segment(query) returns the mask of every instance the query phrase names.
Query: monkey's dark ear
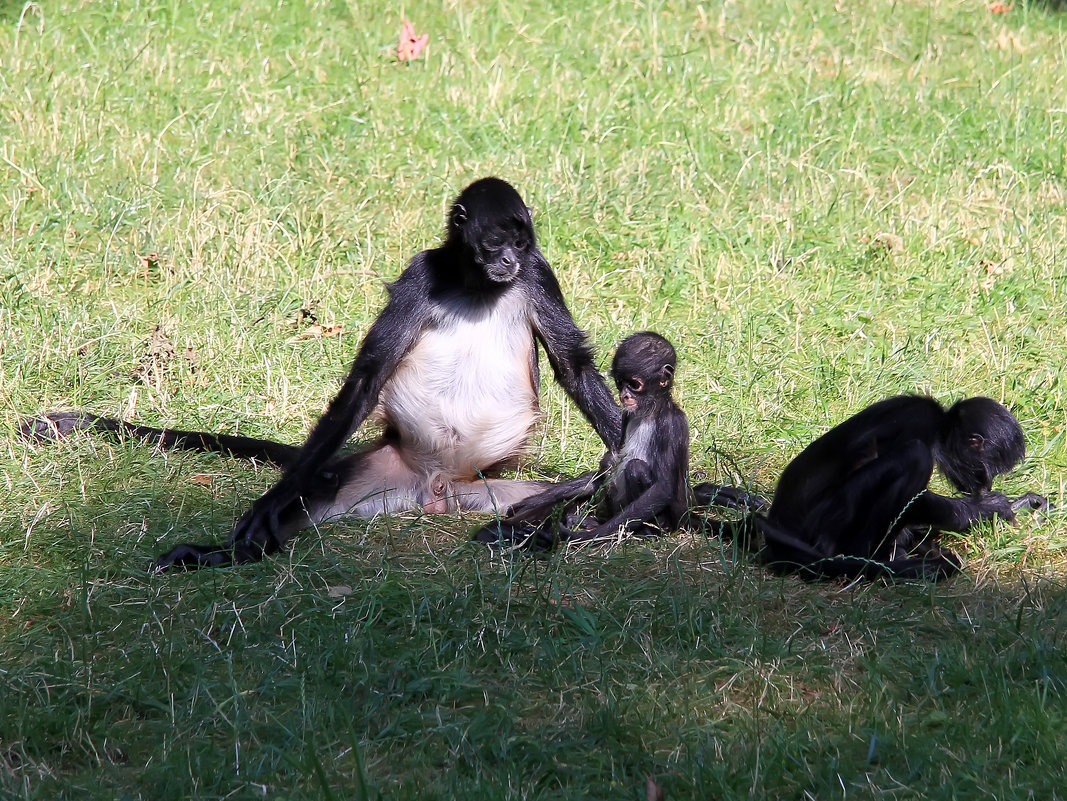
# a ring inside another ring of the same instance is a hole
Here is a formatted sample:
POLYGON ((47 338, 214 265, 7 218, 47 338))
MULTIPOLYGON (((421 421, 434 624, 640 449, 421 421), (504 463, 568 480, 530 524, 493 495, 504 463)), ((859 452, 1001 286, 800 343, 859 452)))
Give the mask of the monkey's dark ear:
POLYGON ((985 440, 982 436, 976 433, 973 433, 968 436, 968 445, 972 450, 979 451, 983 449, 985 440))
POLYGON ((661 374, 660 385, 664 387, 668 386, 672 382, 675 371, 674 365, 666 364, 661 369, 661 374))
POLYGON ((451 225, 457 227, 461 227, 466 223, 468 218, 467 211, 462 204, 457 203, 452 208, 450 218, 451 225))

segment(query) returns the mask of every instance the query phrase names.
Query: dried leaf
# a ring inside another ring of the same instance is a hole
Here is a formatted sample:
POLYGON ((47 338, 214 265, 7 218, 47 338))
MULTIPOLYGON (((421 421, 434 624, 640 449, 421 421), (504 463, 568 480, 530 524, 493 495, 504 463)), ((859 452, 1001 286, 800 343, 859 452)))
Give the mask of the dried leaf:
POLYGON ((295 343, 303 341, 323 339, 341 336, 345 333, 342 326, 338 325, 326 326, 316 323, 292 337, 287 341, 290 343, 295 343))
POLYGON ((337 598, 346 596, 352 593, 353 591, 352 587, 345 585, 335 585, 337 586, 330 587, 328 591, 328 597, 337 598))
POLYGON ((405 20, 400 34, 397 51, 398 60, 402 62, 416 59, 428 43, 429 35, 425 34, 421 36, 416 35, 413 23, 408 20, 405 20))
POLYGON ((988 5, 987 8, 992 14, 999 15, 1006 14, 1012 10, 1013 6, 997 1, 999 2, 994 2, 988 5))
POLYGON ((205 474, 204 473, 193 475, 190 479, 191 483, 202 486, 211 486, 214 480, 213 476, 209 474, 205 474))
POLYGON ((648 777, 646 784, 646 797, 647 801, 664 801, 664 789, 651 777, 648 777))
POLYGON ((904 247, 903 238, 897 235, 885 232, 881 232, 874 235, 872 239, 872 245, 891 253, 898 253, 903 251, 904 247))
POLYGON ((153 331, 143 345, 147 350, 129 375, 130 379, 150 385, 158 383, 176 355, 176 348, 161 326, 157 324, 153 331))
POLYGON ((1026 48, 1021 40, 1013 32, 1006 30, 1002 30, 996 38, 995 43, 998 48, 1003 51, 1008 52, 1022 53, 1026 48))

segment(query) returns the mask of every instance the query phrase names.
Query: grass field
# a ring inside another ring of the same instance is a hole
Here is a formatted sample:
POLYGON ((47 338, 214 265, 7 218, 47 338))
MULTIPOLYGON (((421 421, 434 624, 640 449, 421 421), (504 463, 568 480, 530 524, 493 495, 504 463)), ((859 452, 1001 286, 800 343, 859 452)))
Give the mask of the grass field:
MULTIPOLYGON (((676 396, 691 418, 694 471, 769 493, 786 461, 835 422, 890 393, 987 394, 1012 407, 1027 431, 1029 458, 1000 488, 1064 501, 1067 358, 1067 16, 1057 3, 1017 0, 1006 14, 969 2, 520 2, 393 5, 376 0, 0 2, 0 454, 0 799, 645 799, 650 778, 672 799, 1067 799, 1067 528, 1058 509, 949 539, 967 561, 965 574, 945 584, 811 584, 771 575, 722 543, 690 534, 536 558, 496 556, 465 541, 478 517, 347 521, 302 534, 282 556, 246 569, 159 576, 147 572, 153 557, 180 541, 219 539, 276 474, 232 460, 79 436, 45 448, 18 440, 18 419, 51 408, 85 408, 151 424, 234 431, 298 443, 330 397, 393 279, 414 253, 439 241, 449 200, 473 178, 499 174, 521 189, 575 317, 605 358, 625 333, 653 327, 676 342, 680 359, 676 396), (419 61, 397 63, 395 45, 405 16, 431 41, 419 61), (345 335, 308 337, 312 319, 345 335)), ((595 466, 601 444, 559 390, 545 380, 542 436, 526 474, 557 477, 595 466)))

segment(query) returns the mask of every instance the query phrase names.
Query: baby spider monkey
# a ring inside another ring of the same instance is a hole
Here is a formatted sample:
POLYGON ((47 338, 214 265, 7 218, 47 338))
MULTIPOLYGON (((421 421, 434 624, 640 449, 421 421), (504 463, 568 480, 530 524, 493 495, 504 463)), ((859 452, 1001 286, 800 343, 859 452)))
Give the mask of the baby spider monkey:
POLYGON ((605 454, 599 468, 513 504, 504 517, 476 531, 473 540, 489 543, 517 543, 539 548, 551 548, 557 541, 584 542, 610 538, 621 530, 638 534, 658 534, 676 529, 687 510, 687 484, 689 430, 687 419, 670 394, 676 365, 676 352, 668 340, 652 331, 630 335, 617 347, 610 373, 618 389, 623 412, 623 432, 620 447, 605 454))

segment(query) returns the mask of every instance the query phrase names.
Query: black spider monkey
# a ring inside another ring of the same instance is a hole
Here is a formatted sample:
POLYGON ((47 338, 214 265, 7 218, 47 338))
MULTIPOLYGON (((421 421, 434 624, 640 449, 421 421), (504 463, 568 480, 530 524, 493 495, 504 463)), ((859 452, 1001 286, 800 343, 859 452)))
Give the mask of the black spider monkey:
POLYGON ((440 247, 418 253, 389 289, 389 301, 368 331, 343 385, 300 448, 247 438, 139 427, 80 413, 56 414, 25 424, 25 432, 38 435, 87 428, 158 438, 163 446, 224 451, 269 459, 283 467, 283 477, 241 517, 225 545, 180 545, 158 558, 157 569, 226 565, 255 561, 278 550, 301 528, 340 515, 367 516, 404 510, 493 512, 540 491, 548 482, 496 478, 501 471, 513 467, 528 445, 538 417, 538 342, 544 347, 555 376, 610 449, 617 448, 622 428, 621 413, 593 361, 593 351, 567 308, 558 281, 536 243, 530 211, 510 183, 486 177, 463 189, 450 210, 446 239, 440 247), (376 444, 347 456, 337 453, 375 408, 383 432, 376 444))
POLYGON ((676 364, 676 352, 668 340, 652 331, 630 335, 618 346, 610 372, 618 389, 623 410, 622 439, 619 449, 606 452, 599 469, 549 488, 514 505, 505 517, 476 531, 472 538, 485 543, 512 542, 539 548, 551 548, 558 540, 591 541, 613 537, 620 529, 641 534, 657 534, 674 530, 688 510, 687 483, 689 430, 686 416, 670 395, 676 364), (586 507, 589 501, 596 508, 590 513, 586 507))
POLYGON ((977 522, 998 517, 1012 522, 1019 508, 1044 508, 1046 499, 1031 492, 1014 499, 991 490, 994 478, 1015 468, 1025 456, 1024 434, 1016 418, 1002 405, 986 397, 965 398, 947 409, 930 396, 901 395, 877 402, 822 435, 801 452, 783 471, 766 517, 748 518, 764 537, 763 561, 779 572, 795 572, 809 578, 836 577, 944 578, 962 569, 957 554, 936 544, 940 531, 964 532, 977 522), (945 497, 927 489, 935 464, 963 497, 945 497))

